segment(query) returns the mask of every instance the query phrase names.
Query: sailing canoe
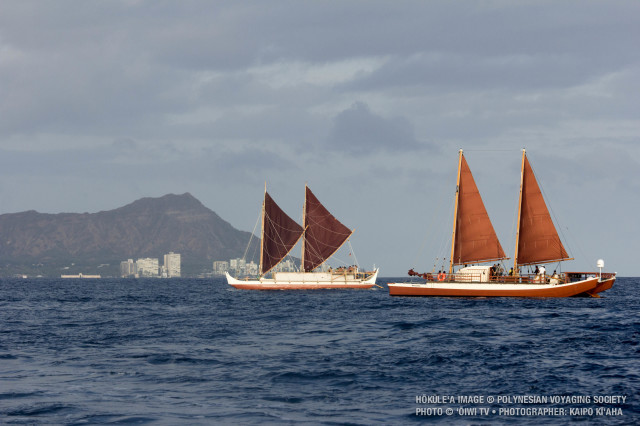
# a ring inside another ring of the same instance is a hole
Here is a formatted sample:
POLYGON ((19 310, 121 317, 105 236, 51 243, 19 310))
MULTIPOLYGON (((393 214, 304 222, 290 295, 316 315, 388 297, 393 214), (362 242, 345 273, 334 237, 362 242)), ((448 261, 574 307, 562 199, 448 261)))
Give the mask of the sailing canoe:
POLYGON ((253 279, 237 279, 226 273, 227 283, 235 288, 251 290, 284 290, 348 288, 361 289, 374 287, 378 273, 378 269, 371 271, 362 271, 356 266, 317 271, 349 238, 353 232, 343 224, 326 209, 309 188, 305 184, 305 201, 303 209, 303 225, 301 226, 287 215, 275 202, 265 190, 262 212, 262 239, 258 277, 253 279), (302 240, 301 272, 277 272, 273 269, 288 255, 299 240, 302 240), (271 277, 266 277, 269 272, 271 277))
POLYGON ((587 273, 577 280, 571 273, 549 276, 543 273, 532 277, 519 274, 522 266, 571 260, 559 237, 524 149, 523 151, 519 199, 518 222, 514 260, 513 276, 506 276, 490 266, 477 266, 465 267, 454 274, 454 266, 471 263, 480 263, 506 259, 485 208, 479 192, 461 149, 459 155, 449 274, 440 271, 435 280, 433 274, 417 274, 412 269, 408 272, 413 276, 421 276, 426 279, 427 283, 388 283, 390 296, 455 296, 478 297, 567 297, 583 295, 593 296, 612 287, 616 274, 587 273))

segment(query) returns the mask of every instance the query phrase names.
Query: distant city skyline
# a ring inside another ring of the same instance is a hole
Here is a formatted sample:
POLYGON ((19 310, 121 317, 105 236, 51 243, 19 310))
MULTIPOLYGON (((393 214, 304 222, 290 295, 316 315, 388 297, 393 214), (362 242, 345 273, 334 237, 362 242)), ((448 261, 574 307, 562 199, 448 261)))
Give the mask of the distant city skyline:
MULTIPOLYGON (((226 271, 235 276, 243 275, 254 276, 259 276, 259 265, 252 261, 246 261, 246 259, 239 258, 235 258, 228 261, 213 261, 213 275, 224 276, 226 271)), ((296 263, 290 259, 286 259, 276 265, 272 270, 274 272, 293 272, 297 271, 296 263)))

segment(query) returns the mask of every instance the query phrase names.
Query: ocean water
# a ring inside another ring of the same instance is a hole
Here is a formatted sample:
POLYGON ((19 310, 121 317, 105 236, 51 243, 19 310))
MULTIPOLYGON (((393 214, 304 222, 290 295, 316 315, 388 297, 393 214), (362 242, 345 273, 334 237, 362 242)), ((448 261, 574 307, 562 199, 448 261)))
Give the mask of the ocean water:
POLYGON ((638 424, 640 420, 640 278, 621 278, 600 299, 586 298, 554 299, 391 298, 383 278, 375 290, 336 290, 255 292, 231 289, 223 280, 0 280, 0 424, 82 424, 121 423, 146 424, 341 424, 490 423, 563 424, 574 420, 600 424, 638 424))

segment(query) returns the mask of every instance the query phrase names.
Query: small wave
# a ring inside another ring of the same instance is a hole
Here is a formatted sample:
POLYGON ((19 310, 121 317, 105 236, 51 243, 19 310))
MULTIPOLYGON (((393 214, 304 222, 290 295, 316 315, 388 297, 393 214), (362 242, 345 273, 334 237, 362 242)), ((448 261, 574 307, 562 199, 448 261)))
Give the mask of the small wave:
POLYGON ((109 424, 140 424, 156 422, 158 419, 153 417, 141 416, 128 416, 126 417, 122 417, 109 422, 109 424))
POLYGON ((304 399, 299 397, 284 396, 280 397, 275 397, 268 396, 261 398, 267 401, 280 402, 296 404, 301 403, 305 400, 304 399))
POLYGON ((11 410, 6 413, 7 416, 39 416, 46 415, 58 412, 64 410, 74 408, 65 404, 55 403, 51 404, 45 403, 39 403, 37 404, 29 405, 21 407, 11 410))
POLYGON ((160 380, 165 383, 182 384, 191 384, 206 383, 211 381, 207 378, 192 376, 173 376, 175 377, 170 377, 166 379, 160 380))
POLYGON ((42 392, 38 391, 34 392, 10 392, 0 393, 0 400, 7 399, 11 399, 26 398, 36 396, 42 394, 42 392))
POLYGON ((0 359, 10 360, 14 360, 19 358, 14 355, 10 354, 0 354, 0 359))
POLYGON ((399 322, 392 325, 393 328, 403 330, 409 330, 414 328, 418 325, 416 323, 404 322, 399 322))
POLYGON ((331 371, 314 372, 310 371, 301 372, 293 371, 279 373, 272 377, 272 381, 277 383, 284 382, 317 381, 336 379, 354 378, 356 375, 352 373, 331 371))
POLYGON ((174 362, 178 364, 182 364, 205 365, 216 365, 221 363, 219 360, 215 359, 198 358, 188 357, 177 357, 174 362))
POLYGON ((302 335, 316 335, 333 334, 334 332, 333 330, 319 329, 315 329, 317 330, 312 330, 306 331, 299 333, 302 335))
POLYGON ((210 358, 199 358, 173 354, 138 354, 130 357, 134 359, 145 359, 148 363, 153 365, 176 364, 205 365, 214 365, 221 364, 221 360, 210 358))
POLYGON ((157 418, 146 416, 127 416, 120 414, 100 414, 85 416, 76 420, 74 424, 142 424, 159 422, 157 418))
POLYGON ((410 365, 419 364, 424 365, 428 365, 432 366, 447 363, 450 361, 450 358, 439 354, 426 354, 428 355, 409 356, 396 359, 393 364, 397 366, 410 365))

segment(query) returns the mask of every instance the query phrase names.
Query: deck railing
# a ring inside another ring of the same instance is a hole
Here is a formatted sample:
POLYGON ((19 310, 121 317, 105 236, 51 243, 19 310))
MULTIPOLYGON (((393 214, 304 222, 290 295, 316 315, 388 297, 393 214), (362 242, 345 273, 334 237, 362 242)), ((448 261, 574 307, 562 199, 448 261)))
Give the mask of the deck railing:
POLYGON ((613 278, 617 275, 613 273, 585 272, 569 272, 553 274, 523 274, 514 276, 508 275, 490 275, 488 278, 485 273, 479 272, 477 273, 455 273, 451 274, 439 273, 426 273, 424 274, 414 273, 410 275, 422 278, 429 282, 449 282, 472 283, 480 283, 485 282, 509 284, 552 284, 556 285, 585 280, 591 277, 599 277, 603 280, 613 278))
POLYGON ((567 282, 572 282, 584 280, 590 277, 598 277, 604 280, 616 277, 616 273, 584 272, 566 272, 565 274, 567 278, 567 282))
MULTIPOLYGON (((494 283, 511 284, 554 284, 556 285, 571 282, 569 277, 564 273, 552 275, 546 274, 523 274, 515 276, 507 275, 492 275, 488 277, 488 282, 494 283)), ((447 276, 447 281, 464 282, 468 282, 472 283, 483 282, 483 277, 486 283, 486 280, 482 274, 455 274, 447 276)), ((571 281, 578 281, 573 276, 571 281)), ((593 275, 593 273, 589 273, 588 275, 593 275)), ((587 276, 586 272, 584 275, 587 276)))

